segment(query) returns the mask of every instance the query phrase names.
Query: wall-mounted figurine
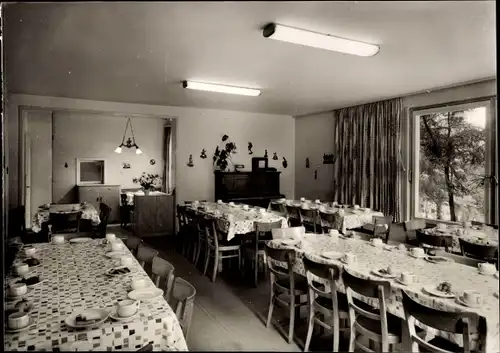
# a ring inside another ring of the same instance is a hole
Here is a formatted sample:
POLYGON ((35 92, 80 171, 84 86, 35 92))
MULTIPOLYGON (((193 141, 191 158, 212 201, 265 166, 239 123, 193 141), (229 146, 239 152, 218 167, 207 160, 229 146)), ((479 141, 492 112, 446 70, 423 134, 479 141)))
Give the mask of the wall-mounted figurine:
POLYGON ((64 166, 66 168, 68 168, 68 163, 65 163, 64 166))
POLYGON ((276 152, 273 153, 273 158, 271 159, 275 160, 278 160, 278 157, 276 152))
POLYGON ((285 169, 286 167, 287 169, 288 163, 285 157, 283 157, 283 159, 282 164, 285 169))
POLYGON ((226 142, 224 141, 228 140, 229 136, 225 134, 224 134, 222 138, 222 142, 226 142))
POLYGON ((149 161, 150 165, 155 165, 156 162, 155 159, 152 159, 149 161))
POLYGON ((318 174, 318 172, 316 168, 314 171, 314 179, 317 180, 318 174))
POLYGON ((266 148, 265 151, 264 158, 268 158, 268 152, 266 148))
POLYGON ((201 159, 205 159, 207 158, 206 151, 205 149, 202 149, 200 156, 201 159))
POLYGON ((252 142, 248 142, 248 154, 253 154, 253 150, 252 152, 253 145, 252 142))
POLYGON ((193 158, 191 153, 189 156, 189 160, 187 164, 188 167, 194 167, 193 158))
POLYGON ((129 169, 131 168, 130 163, 124 163, 126 162, 122 163, 122 168, 125 169, 129 169))
POLYGON ((306 168, 310 168, 310 162, 308 157, 307 157, 305 162, 305 166, 306 168))

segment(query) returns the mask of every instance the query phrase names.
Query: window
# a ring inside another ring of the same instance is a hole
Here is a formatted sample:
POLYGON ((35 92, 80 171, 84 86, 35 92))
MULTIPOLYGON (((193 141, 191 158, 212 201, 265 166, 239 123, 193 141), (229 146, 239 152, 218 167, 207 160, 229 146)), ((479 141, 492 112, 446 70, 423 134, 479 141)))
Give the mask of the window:
POLYGON ((412 217, 441 221, 462 222, 466 221, 499 224, 496 214, 497 206, 496 188, 497 184, 496 137, 495 99, 485 99, 472 102, 451 104, 430 108, 412 110, 413 141, 412 202, 412 217))
POLYGON ((105 178, 105 161, 96 159, 77 159, 77 185, 86 184, 104 184, 105 178))

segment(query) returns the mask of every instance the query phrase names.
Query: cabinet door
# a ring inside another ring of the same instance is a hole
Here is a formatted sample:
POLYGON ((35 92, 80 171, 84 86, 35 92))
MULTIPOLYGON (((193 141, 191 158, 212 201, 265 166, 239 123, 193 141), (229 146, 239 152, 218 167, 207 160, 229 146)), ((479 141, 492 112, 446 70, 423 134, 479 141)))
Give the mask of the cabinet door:
POLYGON ((156 210, 157 212, 156 217, 156 222, 157 226, 156 233, 161 234, 166 234, 170 235, 174 233, 174 215, 173 196, 169 195, 159 195, 161 196, 156 196, 157 200, 157 206, 156 210))
POLYGON ((147 235, 155 232, 156 226, 156 197, 150 196, 138 196, 136 195, 134 199, 134 213, 136 230, 139 236, 147 235))

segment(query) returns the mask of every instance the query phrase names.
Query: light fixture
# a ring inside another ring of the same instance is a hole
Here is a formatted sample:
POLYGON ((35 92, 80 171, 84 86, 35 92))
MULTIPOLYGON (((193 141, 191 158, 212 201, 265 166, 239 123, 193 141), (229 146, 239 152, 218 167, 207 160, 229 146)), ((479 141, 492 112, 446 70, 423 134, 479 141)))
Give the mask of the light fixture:
POLYGON ((259 96, 261 93, 261 91, 257 89, 243 88, 238 87, 221 85, 205 83, 189 81, 183 81, 183 87, 189 89, 207 91, 215 92, 232 94, 250 96, 259 96))
POLYGON ((121 144, 115 149, 116 154, 117 153, 122 153, 122 147, 132 148, 135 147, 136 149, 136 154, 142 154, 142 152, 139 147, 136 143, 132 125, 130 117, 129 117, 127 121, 125 132, 124 132, 121 144), (132 138, 128 137, 129 138, 125 141, 126 134, 129 126, 130 125, 131 132, 132 134, 132 138))
POLYGON ((379 49, 378 45, 369 44, 328 35, 281 25, 273 23, 269 23, 263 30, 263 37, 291 43, 314 47, 329 50, 340 52, 353 55, 364 56, 372 56, 378 53, 379 49))

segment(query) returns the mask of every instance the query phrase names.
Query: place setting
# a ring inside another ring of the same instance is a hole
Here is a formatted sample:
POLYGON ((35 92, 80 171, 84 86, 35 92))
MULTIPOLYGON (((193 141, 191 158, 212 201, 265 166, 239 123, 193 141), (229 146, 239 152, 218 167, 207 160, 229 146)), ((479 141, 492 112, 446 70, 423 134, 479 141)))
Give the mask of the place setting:
POLYGON ((139 311, 140 305, 140 300, 126 299, 124 300, 118 301, 115 307, 111 308, 109 315, 113 320, 118 321, 122 321, 126 322, 136 317, 139 311))
POLYGON ((372 270, 371 273, 379 277, 381 277, 385 279, 393 279, 397 277, 397 276, 392 266, 388 266, 387 268, 378 269, 376 270, 372 270))
POLYGON ((483 303, 483 299, 481 293, 475 290, 465 290, 461 295, 457 295, 456 298, 456 302, 461 305, 464 306, 472 308, 476 308, 480 307, 483 303))
POLYGON ((132 289, 127 295, 129 299, 136 300, 142 300, 142 301, 154 299, 162 296, 164 292, 163 290, 158 288, 154 286, 148 285, 148 281, 144 279, 136 279, 131 282, 130 287, 132 289))
POLYGON ((498 277, 498 273, 494 264, 486 263, 478 263, 478 273, 482 275, 489 276, 494 275, 497 279, 498 277))
POLYGON ((411 248, 408 253, 409 256, 417 259, 421 259, 426 257, 426 255, 424 249, 417 247, 413 248, 411 248))
POLYGON ((32 287, 28 287, 26 283, 19 283, 15 282, 17 283, 10 283, 7 287, 6 296, 6 300, 11 301, 13 301, 21 299, 32 291, 32 287))
POLYGON ((399 277, 396 277, 395 280, 398 283, 405 286, 409 286, 419 281, 418 280, 416 276, 416 275, 410 272, 402 272, 399 277))
POLYGON ((6 315, 6 324, 5 333, 18 333, 26 330, 32 328, 35 323, 34 319, 30 316, 28 312, 16 310, 12 312, 7 311, 8 315, 6 315))
POLYGON ((452 259, 441 256, 434 256, 429 255, 424 257, 424 259, 428 262, 435 264, 439 264, 450 263, 454 262, 452 259))
POLYGON ((437 285, 428 285, 422 288, 422 291, 427 294, 437 297, 442 298, 454 298, 456 297, 456 293, 452 290, 452 284, 446 281, 440 283, 436 286, 437 285))
POLYGON ((331 251, 328 251, 321 253, 321 257, 322 257, 329 260, 340 260, 345 257, 345 254, 341 252, 331 251))
POLYGON ((67 326, 71 328, 79 329, 88 328, 94 327, 99 325, 106 321, 109 316, 108 310, 96 308, 98 309, 86 309, 82 311, 74 313, 68 316, 64 321, 67 326))

